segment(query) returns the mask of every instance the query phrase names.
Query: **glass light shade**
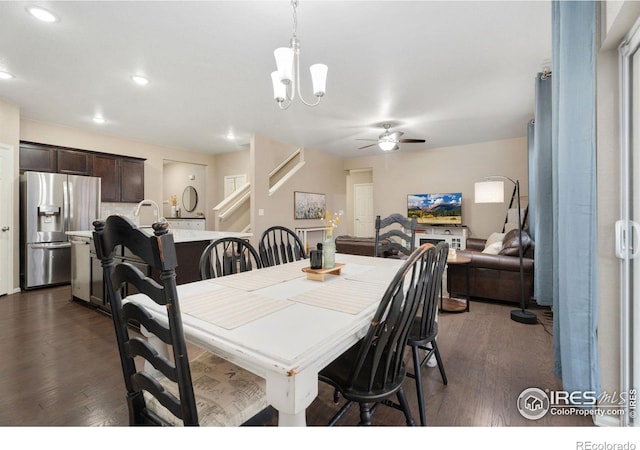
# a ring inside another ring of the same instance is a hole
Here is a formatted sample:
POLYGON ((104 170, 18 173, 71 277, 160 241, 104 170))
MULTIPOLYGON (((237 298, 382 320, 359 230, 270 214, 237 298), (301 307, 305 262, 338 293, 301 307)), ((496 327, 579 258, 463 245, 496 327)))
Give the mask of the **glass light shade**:
POLYGON ((293 65, 294 53, 292 49, 287 47, 280 47, 275 50, 274 54, 276 61, 277 70, 279 77, 280 82, 286 85, 290 84, 293 76, 293 65))
POLYGON ((281 82, 279 74, 277 71, 271 73, 274 95, 274 99, 279 102, 284 102, 286 95, 286 85, 281 82))
POLYGON ((378 144, 379 148, 384 151, 390 151, 396 149, 396 142, 392 141, 380 141, 378 144))
POLYGON ((485 181, 483 182, 476 182, 474 191, 475 195, 475 203, 504 203, 504 181, 485 181))
POLYGON ((328 67, 324 64, 315 64, 310 66, 310 70, 312 79, 313 91, 314 95, 318 97, 322 97, 326 92, 326 82, 328 67))

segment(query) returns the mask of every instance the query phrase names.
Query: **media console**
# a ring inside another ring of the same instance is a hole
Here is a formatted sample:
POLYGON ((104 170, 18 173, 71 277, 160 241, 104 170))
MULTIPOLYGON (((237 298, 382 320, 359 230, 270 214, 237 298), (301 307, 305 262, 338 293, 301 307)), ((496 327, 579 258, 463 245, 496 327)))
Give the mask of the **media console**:
POLYGON ((429 243, 436 244, 441 241, 446 241, 449 245, 450 248, 458 249, 462 250, 466 249, 466 242, 468 235, 468 229, 465 227, 452 227, 440 226, 438 227, 421 227, 417 229, 415 239, 415 246, 417 247, 425 243, 429 243))

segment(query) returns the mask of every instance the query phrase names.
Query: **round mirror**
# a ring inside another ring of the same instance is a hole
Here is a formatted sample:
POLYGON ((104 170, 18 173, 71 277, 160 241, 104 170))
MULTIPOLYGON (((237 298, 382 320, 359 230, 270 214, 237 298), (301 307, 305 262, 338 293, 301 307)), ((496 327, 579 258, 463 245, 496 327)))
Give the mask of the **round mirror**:
POLYGON ((195 210, 198 201, 197 190, 192 186, 187 186, 183 192, 182 201, 184 209, 188 212, 191 212, 195 210))

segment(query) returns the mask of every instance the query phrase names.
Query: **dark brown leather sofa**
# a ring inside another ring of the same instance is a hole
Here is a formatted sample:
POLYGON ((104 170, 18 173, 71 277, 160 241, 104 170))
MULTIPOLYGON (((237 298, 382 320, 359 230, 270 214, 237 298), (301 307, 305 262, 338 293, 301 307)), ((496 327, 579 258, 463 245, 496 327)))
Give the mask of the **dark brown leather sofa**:
MULTIPOLYGON (((504 236, 502 249, 499 254, 493 254, 481 253, 485 247, 486 239, 468 238, 466 242, 466 250, 457 250, 457 255, 470 257, 471 261, 469 266, 448 264, 447 281, 447 288, 450 295, 454 297, 464 297, 466 293, 466 270, 469 269, 469 293, 470 297, 501 301, 520 304, 520 267, 518 251, 518 239, 517 230, 513 230, 504 236)), ((525 302, 525 308, 533 296, 534 260, 534 243, 524 230, 523 235, 523 263, 525 302)))
MULTIPOLYGON (((375 256, 375 237, 356 237, 347 235, 337 236, 335 240, 336 248, 336 252, 350 254, 366 256, 375 256)), ((397 251, 385 251, 383 256, 386 257, 397 255, 397 251)), ((387 239, 380 242, 383 243, 387 242, 387 239)))

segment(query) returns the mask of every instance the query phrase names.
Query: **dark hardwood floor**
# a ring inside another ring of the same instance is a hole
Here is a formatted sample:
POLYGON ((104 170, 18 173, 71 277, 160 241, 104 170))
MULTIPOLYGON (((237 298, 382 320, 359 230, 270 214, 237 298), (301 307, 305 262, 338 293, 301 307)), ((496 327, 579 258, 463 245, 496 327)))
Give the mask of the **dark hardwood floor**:
MULTIPOLYGON (((121 371, 110 317, 91 307, 70 300, 70 287, 63 286, 0 297, 0 353, 2 360, 0 371, 0 426, 127 426, 127 415, 121 371)), ((541 309, 535 310, 544 325, 522 325, 509 320, 509 314, 513 306, 473 301, 469 313, 441 313, 439 319, 440 333, 438 341, 449 381, 447 386, 443 385, 437 368, 424 368, 428 425, 436 426, 593 426, 591 418, 574 416, 548 416, 536 421, 531 421, 521 417, 516 408, 517 397, 524 388, 561 389, 561 382, 553 375, 551 323, 548 311, 541 309)), ((307 411, 308 425, 324 425, 337 409, 332 400, 332 390, 321 383, 318 397, 307 411)), ((372 418, 375 425, 404 425, 404 417, 399 411, 381 406, 372 418)), ((418 418, 413 380, 407 378, 406 391, 417 422, 418 418)), ((358 408, 354 406, 340 423, 344 425, 356 425, 358 408)), ((275 425, 278 419, 272 416, 264 425, 275 425)))

